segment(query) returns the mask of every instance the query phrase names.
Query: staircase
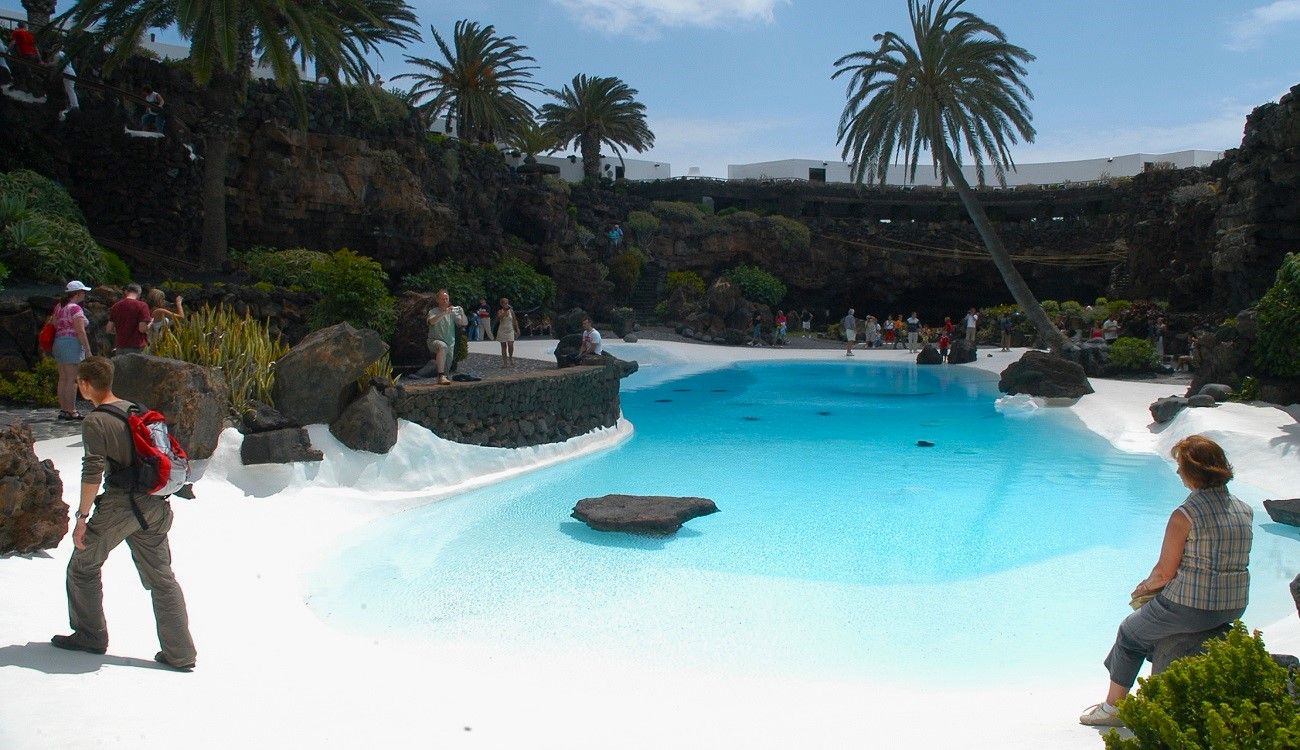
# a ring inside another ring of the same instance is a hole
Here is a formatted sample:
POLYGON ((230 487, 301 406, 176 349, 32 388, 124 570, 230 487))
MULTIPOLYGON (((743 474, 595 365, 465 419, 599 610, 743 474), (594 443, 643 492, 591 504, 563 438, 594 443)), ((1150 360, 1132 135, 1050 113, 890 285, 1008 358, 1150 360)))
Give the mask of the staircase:
POLYGON ((649 262, 643 269, 637 284, 630 294, 628 304, 643 320, 647 315, 652 315, 657 304, 662 301, 661 292, 667 273, 667 269, 657 263, 649 262))

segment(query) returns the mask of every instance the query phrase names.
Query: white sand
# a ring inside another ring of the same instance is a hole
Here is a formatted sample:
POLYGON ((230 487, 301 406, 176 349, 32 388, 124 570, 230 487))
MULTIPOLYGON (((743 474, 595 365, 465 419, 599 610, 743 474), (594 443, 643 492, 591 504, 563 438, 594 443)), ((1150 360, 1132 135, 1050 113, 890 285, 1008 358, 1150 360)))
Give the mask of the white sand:
MULTIPOLYGON (((1080 709, 1100 698, 1105 672, 1085 684, 1063 684, 1048 674, 1032 682, 978 691, 855 682, 801 681, 663 668, 642 663, 516 653, 506 643, 492 649, 359 636, 334 630, 317 619, 304 600, 304 577, 351 532, 377 517, 581 452, 604 449, 631 435, 628 423, 556 446, 516 451, 457 446, 404 423, 398 447, 385 458, 347 452, 322 428, 312 428, 313 443, 328 455, 319 467, 239 467, 237 433, 228 430, 194 501, 178 501, 172 537, 176 572, 187 594, 200 667, 190 675, 152 668, 157 647, 149 604, 123 548, 105 565, 105 603, 113 640, 105 658, 49 648, 49 635, 67 631, 63 573, 72 545, 69 537, 50 555, 0 561, 0 674, 0 748, 329 747, 623 748, 698 747, 790 748, 891 747, 1100 747, 1099 734, 1074 722, 1080 709)), ((1123 451, 1164 453, 1176 438, 1202 430, 1225 443, 1243 481, 1272 496, 1294 495, 1300 484, 1300 429, 1295 416, 1277 408, 1233 404, 1185 412, 1161 430, 1152 430, 1145 407, 1157 396, 1176 393, 1177 387, 1093 380, 1098 393, 1068 408, 1123 451)), ((727 348, 648 342, 610 346, 617 355, 652 362, 638 387, 746 359, 844 359, 842 352, 727 348)), ((38 454, 55 462, 67 482, 64 499, 75 505, 80 449, 75 437, 38 443, 38 454)), ((1300 620, 1293 618, 1263 629, 1271 650, 1300 653, 1300 620)), ((977 366, 996 373, 1023 352, 982 357, 977 366)), ((519 355, 548 358, 553 342, 519 342, 519 355)), ((907 360, 906 352, 857 352, 857 358, 907 360)), ((473 343, 475 351, 495 352, 496 343, 473 343)))

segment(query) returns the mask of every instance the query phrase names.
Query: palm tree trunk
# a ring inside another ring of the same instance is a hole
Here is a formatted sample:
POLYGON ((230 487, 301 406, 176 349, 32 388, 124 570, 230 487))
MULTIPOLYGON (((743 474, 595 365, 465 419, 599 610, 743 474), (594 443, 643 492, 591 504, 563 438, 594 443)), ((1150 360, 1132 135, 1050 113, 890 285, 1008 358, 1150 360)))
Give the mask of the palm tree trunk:
POLYGON ((56 9, 56 2, 52 0, 22 0, 21 4, 26 11, 28 25, 33 33, 40 33, 50 22, 51 17, 56 9))
POLYGON ((212 269, 220 268, 226 260, 227 251, 226 178, 231 143, 233 139, 233 133, 224 128, 215 128, 204 136, 204 168, 201 186, 201 202, 203 213, 200 254, 204 264, 212 269))
POLYGON ((1013 298, 1055 354, 1059 354, 1070 344, 1047 315, 1045 311, 1013 264, 1010 256, 995 230, 957 163, 949 147, 945 144, 941 154, 944 170, 955 187, 960 198, 1013 298))
POLYGON ((600 139, 595 133, 584 133, 580 140, 580 147, 583 165, 584 178, 594 185, 598 183, 601 174, 600 139))

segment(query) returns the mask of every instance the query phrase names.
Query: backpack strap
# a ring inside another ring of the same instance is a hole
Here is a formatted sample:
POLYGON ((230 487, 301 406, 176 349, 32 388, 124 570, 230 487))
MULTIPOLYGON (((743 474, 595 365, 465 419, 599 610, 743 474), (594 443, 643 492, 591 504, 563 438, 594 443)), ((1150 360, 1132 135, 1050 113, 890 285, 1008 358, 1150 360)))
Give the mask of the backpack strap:
MULTIPOLYGON (((134 435, 131 429, 128 416, 140 412, 139 406, 133 403, 125 411, 117 407, 104 404, 96 407, 92 412, 103 412, 111 415, 121 420, 126 430, 131 453, 131 457, 129 466, 131 470, 130 479, 132 484, 128 490, 128 498, 131 510, 142 530, 148 530, 149 526, 145 519, 136 502, 137 477, 133 469, 137 459, 137 453, 134 441, 134 435)), ((110 471, 113 471, 112 464, 117 463, 108 458, 110 465, 110 471)))

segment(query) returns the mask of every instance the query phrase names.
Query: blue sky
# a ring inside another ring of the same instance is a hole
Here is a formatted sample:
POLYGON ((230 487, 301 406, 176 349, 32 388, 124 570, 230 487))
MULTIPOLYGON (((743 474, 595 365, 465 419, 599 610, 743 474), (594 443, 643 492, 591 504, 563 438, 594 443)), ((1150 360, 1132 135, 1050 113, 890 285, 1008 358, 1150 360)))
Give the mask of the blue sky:
MULTIPOLYGON (((578 73, 617 76, 639 90, 657 145, 645 158, 670 162, 677 176, 698 165, 706 175, 725 176, 727 164, 783 158, 839 159, 835 130, 844 100, 844 84, 830 80, 833 60, 845 53, 870 47, 875 32, 906 29, 906 0, 413 0, 428 42, 407 52, 423 56, 437 55, 427 30, 431 24, 448 37, 455 21, 464 17, 488 24, 526 44, 540 67, 536 78, 548 87, 558 87, 578 73)), ((1300 80, 1300 58, 1295 52, 1300 33, 1300 0, 968 0, 966 7, 994 23, 1039 59, 1028 68, 1037 141, 1014 150, 1018 163, 1197 148, 1218 150, 1239 145, 1245 116, 1254 106, 1277 98, 1300 80)), ((387 80, 406 69, 402 50, 394 50, 376 65, 387 80)))

